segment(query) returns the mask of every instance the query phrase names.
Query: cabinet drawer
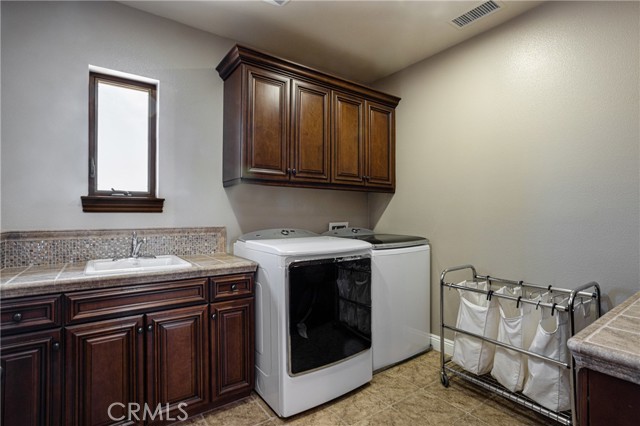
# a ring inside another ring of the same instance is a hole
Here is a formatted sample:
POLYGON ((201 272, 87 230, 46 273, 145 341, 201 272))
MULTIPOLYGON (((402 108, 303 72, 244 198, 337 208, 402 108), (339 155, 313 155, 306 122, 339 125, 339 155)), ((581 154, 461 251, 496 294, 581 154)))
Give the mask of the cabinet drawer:
POLYGON ((61 295, 50 295, 48 296, 43 296, 3 300, 1 314, 1 326, 3 334, 9 334, 14 332, 41 329, 60 325, 60 309, 61 295))
POLYGON ((210 296, 212 301, 225 300, 240 297, 245 297, 253 294, 253 274, 243 274, 241 275, 236 275, 216 277, 210 279, 210 296))
POLYGON ((82 291, 66 294, 66 323, 74 323, 105 318, 142 313, 154 310, 160 310, 166 308, 191 305, 207 302, 206 293, 207 278, 200 278, 190 280, 160 283, 103 290, 89 291, 82 291))

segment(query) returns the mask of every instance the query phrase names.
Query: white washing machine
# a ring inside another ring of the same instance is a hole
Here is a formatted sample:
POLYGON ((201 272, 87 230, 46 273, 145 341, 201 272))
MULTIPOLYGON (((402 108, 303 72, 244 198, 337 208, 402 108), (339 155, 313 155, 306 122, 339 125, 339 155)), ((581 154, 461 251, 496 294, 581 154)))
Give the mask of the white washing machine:
POLYGON ((362 241, 323 236, 296 228, 259 231, 243 235, 234 245, 234 255, 256 261, 259 265, 256 278, 256 391, 280 417, 288 417, 327 402, 369 382, 372 378, 371 321, 371 265, 370 244, 362 241))
POLYGON ((364 228, 345 228, 339 230, 329 231, 324 234, 363 241, 371 243, 372 267, 372 310, 373 370, 379 370, 391 366, 430 349, 430 250, 429 241, 424 237, 377 233, 364 228))

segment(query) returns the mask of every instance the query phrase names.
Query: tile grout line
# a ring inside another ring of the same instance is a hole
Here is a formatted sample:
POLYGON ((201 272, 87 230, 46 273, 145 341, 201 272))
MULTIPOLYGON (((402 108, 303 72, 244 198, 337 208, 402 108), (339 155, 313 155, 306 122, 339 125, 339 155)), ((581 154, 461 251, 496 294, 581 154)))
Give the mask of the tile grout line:
POLYGON ((4 285, 8 285, 9 284, 15 280, 23 274, 29 270, 34 266, 32 265, 30 265, 27 267, 22 271, 17 274, 4 284, 4 285))
MULTIPOLYGON (((435 394, 428 390, 441 385, 436 376, 440 367, 430 362, 413 365, 406 369, 394 371, 384 377, 390 378, 383 384, 378 384, 381 394, 374 392, 371 384, 355 391, 347 397, 332 401, 309 411, 307 415, 303 414, 298 418, 282 420, 263 404, 261 398, 255 392, 238 406, 254 403, 260 407, 259 412, 265 415, 266 419, 252 423, 246 420, 245 426, 264 426, 282 424, 348 426, 364 424, 379 424, 379 418, 392 419, 401 425, 423 424, 398 406, 414 397, 418 399, 413 404, 430 401, 448 413, 448 407, 453 408, 445 422, 451 425, 480 424, 484 426, 491 426, 491 413, 495 410, 500 413, 500 418, 507 416, 514 421, 510 424, 533 425, 549 425, 550 423, 516 409, 508 404, 502 404, 499 395, 492 395, 488 398, 482 393, 472 392, 465 386, 457 386, 450 395, 455 397, 456 405, 450 403, 445 394, 440 390, 435 394), (337 404, 344 403, 353 405, 358 394, 363 401, 369 399, 372 409, 368 412, 365 407, 353 416, 341 416, 342 410, 336 410, 337 404), (407 384, 413 384, 411 373, 429 376, 434 375, 434 380, 421 386, 413 385, 418 390, 410 390, 406 393, 397 391, 407 390, 407 384), (465 401, 477 403, 470 408, 465 401), (389 403, 400 394, 401 398, 389 403), (460 408, 457 404, 464 404, 464 408, 460 408), (362 418, 358 418, 362 413, 366 415, 362 418), (382 396, 389 395, 386 399, 382 396)), ((225 420, 234 421, 224 415, 217 418, 214 409, 209 416, 203 416, 204 421, 195 425, 203 424, 211 426, 225 420)), ((245 411, 251 406, 244 406, 245 411)))
POLYGON ((54 285, 56 282, 67 268, 68 263, 69 262, 65 263, 54 279, 54 285))
MULTIPOLYGON (((255 396, 251 396, 252 400, 253 403, 257 405, 262 412, 267 416, 267 419, 263 421, 258 423, 258 424, 262 424, 272 420, 275 417, 272 417, 268 411, 264 408, 256 398, 261 398, 256 394, 255 396)), ((265 404, 267 403, 263 401, 265 404)))

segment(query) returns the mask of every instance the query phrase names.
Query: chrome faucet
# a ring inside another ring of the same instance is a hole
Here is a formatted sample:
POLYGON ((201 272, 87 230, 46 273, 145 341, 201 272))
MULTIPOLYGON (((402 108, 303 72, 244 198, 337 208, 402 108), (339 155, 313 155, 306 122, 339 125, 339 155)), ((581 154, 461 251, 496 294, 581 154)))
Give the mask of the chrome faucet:
MULTIPOLYGON (((156 256, 151 254, 143 255, 140 254, 140 250, 142 245, 147 242, 147 238, 138 239, 136 230, 132 234, 131 247, 131 251, 128 257, 129 259, 148 258, 156 258, 156 256)), ((111 260, 116 261, 126 259, 126 258, 116 256, 111 260)))
POLYGON ((143 243, 146 243, 146 238, 144 238, 140 240, 138 240, 136 231, 133 231, 132 238, 132 244, 130 257, 133 258, 137 258, 141 255, 139 255, 140 249, 143 243))

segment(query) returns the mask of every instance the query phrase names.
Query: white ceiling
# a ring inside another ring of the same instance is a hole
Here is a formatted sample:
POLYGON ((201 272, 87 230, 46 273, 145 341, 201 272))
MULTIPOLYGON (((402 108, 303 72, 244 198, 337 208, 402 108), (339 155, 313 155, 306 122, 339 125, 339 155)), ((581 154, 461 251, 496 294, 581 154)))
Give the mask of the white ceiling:
POLYGON ((503 7, 460 30, 449 22, 485 1, 455 1, 397 0, 377 1, 365 0, 343 1, 317 0, 292 0, 282 8, 259 0, 230 1, 120 1, 126 5, 194 27, 285 58, 359 82, 371 83, 511 19, 542 3, 542 1, 495 1, 503 7))

